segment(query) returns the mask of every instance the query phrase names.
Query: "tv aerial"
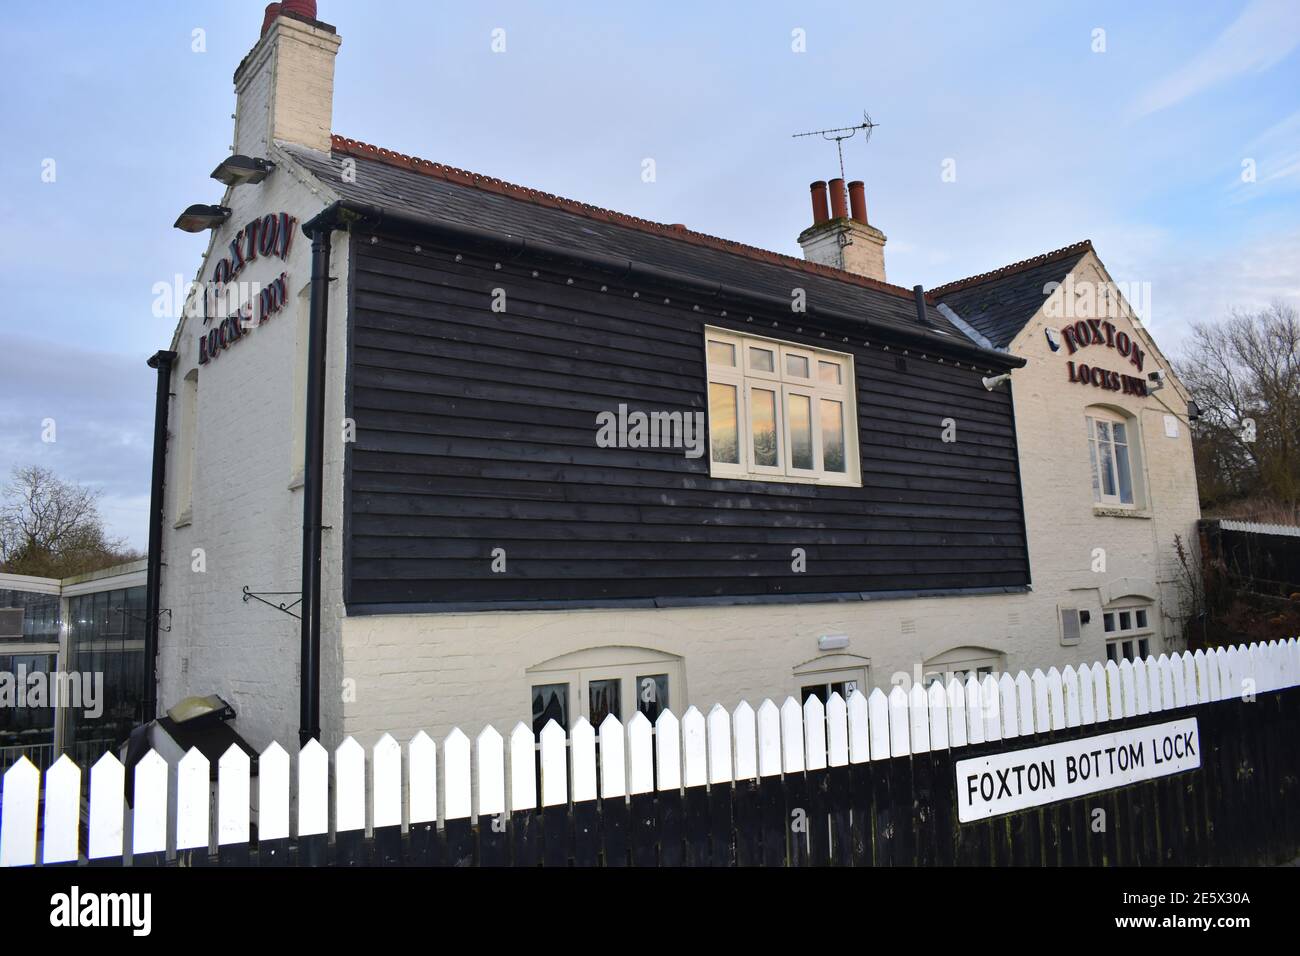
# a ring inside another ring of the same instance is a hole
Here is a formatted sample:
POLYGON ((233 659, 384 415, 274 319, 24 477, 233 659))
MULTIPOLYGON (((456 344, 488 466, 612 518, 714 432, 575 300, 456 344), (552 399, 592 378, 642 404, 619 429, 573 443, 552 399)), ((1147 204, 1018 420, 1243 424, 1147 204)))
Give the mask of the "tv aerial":
POLYGON ((862 122, 854 126, 839 128, 819 130, 793 134, 791 138, 802 138, 816 136, 820 136, 827 141, 832 141, 836 143, 842 180, 845 176, 843 159, 842 146, 843 141, 852 138, 862 131, 864 144, 869 140, 872 132, 877 125, 872 120, 868 113, 864 109, 862 122))

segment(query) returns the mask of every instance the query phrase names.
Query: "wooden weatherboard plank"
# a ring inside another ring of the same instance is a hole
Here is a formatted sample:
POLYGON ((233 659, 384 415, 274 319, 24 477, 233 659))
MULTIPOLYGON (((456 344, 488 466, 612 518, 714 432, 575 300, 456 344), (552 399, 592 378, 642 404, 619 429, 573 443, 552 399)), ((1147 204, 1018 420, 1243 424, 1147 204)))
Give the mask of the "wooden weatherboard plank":
POLYGON ((955 775, 959 820, 964 823, 1069 799, 1200 767, 1200 746, 1197 718, 1186 719, 1030 748, 989 754, 957 761, 955 775))

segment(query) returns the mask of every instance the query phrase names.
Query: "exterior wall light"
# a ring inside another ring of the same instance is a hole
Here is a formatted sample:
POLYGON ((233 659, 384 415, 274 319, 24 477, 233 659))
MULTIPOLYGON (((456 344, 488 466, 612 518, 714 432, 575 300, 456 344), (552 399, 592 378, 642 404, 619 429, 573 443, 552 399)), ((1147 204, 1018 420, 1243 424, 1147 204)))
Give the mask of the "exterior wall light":
POLYGON ((841 650, 847 648, 849 641, 848 635, 839 634, 837 635, 823 635, 818 638, 818 647, 819 651, 841 650))
POLYGON ((239 154, 234 154, 221 162, 211 174, 211 178, 215 179, 228 186, 260 183, 275 168, 275 164, 268 160, 239 154))
POLYGON ((188 207, 176 220, 174 227, 186 232, 197 233, 219 226, 229 219, 232 211, 227 207, 216 205, 195 204, 188 207))

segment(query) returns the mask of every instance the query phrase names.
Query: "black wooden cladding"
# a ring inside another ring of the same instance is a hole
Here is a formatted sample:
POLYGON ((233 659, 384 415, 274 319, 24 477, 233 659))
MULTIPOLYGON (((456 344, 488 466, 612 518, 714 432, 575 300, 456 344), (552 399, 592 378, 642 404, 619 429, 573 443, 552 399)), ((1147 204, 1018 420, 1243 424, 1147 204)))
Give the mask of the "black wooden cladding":
POLYGON ((1010 394, 983 389, 979 371, 910 355, 905 373, 865 328, 845 343, 842 330, 798 328, 797 316, 717 316, 718 304, 698 312, 666 293, 601 287, 599 280, 541 275, 522 265, 458 262, 446 251, 415 252, 410 241, 357 239, 353 247, 347 395, 357 440, 348 447, 347 596, 349 608, 709 597, 836 594, 1020 587, 1029 582, 1010 394), (708 451, 693 460, 677 449, 599 448, 595 416, 624 404, 632 411, 706 412, 705 324, 854 355, 862 488, 710 478, 708 451), (505 290, 506 312, 491 311, 494 289, 505 290), (941 440, 946 418, 956 421, 957 442, 941 440), (493 549, 504 549, 505 573, 492 572, 493 549), (806 550, 806 571, 792 569, 795 547, 806 550))
MULTIPOLYGON (((862 866, 1242 866, 1293 861, 1300 846, 1300 688, 1264 693, 1253 703, 1232 699, 1001 741, 779 776, 518 811, 501 817, 415 825, 405 834, 397 827, 345 832, 329 843, 325 836, 221 847, 217 862, 266 866, 862 866), (955 765, 960 760, 1187 718, 1198 720, 1200 768, 975 822, 958 823, 955 765)), ((149 854, 134 865, 167 865, 162 854, 149 854)), ((214 861, 188 850, 182 862, 192 865, 214 861)))

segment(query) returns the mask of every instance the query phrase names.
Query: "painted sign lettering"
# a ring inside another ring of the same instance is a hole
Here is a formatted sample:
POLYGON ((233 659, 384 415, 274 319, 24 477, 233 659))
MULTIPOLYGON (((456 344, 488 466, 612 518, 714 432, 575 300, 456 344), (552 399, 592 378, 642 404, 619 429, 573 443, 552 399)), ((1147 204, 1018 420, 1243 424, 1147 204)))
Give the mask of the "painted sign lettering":
POLYGON ((288 300, 288 274, 283 272, 263 287, 235 282, 245 269, 260 258, 286 259, 291 250, 298 219, 284 212, 267 214, 251 221, 236 233, 227 248, 227 254, 216 263, 202 298, 203 324, 209 327, 198 335, 199 364, 204 365, 283 309, 288 300))
POLYGON ((955 769, 959 822, 970 822, 1199 768, 1201 745, 1196 717, 1031 748, 960 760, 955 769))

